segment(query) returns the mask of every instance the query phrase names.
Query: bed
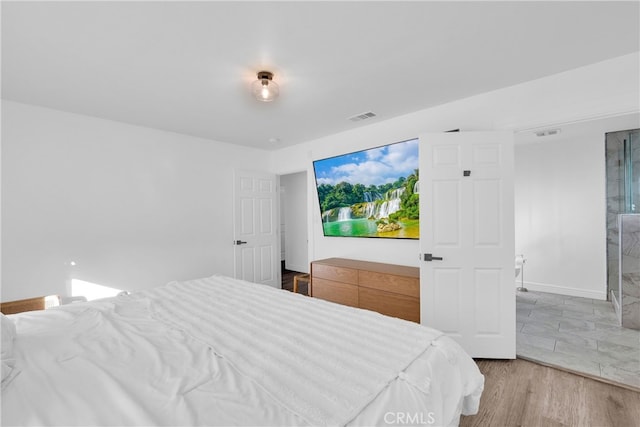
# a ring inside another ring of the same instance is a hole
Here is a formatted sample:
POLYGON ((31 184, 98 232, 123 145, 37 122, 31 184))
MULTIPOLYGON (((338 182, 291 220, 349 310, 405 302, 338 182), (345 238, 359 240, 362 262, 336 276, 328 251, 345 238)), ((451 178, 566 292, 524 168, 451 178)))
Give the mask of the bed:
POLYGON ((96 301, 59 306, 52 309, 2 316, 2 425, 219 425, 274 426, 337 425, 360 426, 385 425, 457 425, 461 414, 476 414, 484 380, 473 360, 454 341, 438 331, 415 323, 222 276, 213 277, 172 283, 149 290, 96 301))

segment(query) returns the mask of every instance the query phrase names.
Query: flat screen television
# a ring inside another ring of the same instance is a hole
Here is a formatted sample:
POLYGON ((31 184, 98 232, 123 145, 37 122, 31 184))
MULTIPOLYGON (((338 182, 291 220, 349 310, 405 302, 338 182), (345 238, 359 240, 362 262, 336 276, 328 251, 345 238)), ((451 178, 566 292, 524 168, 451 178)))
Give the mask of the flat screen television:
POLYGON ((419 239, 419 196, 418 139, 413 139, 315 161, 313 165, 324 236, 376 238, 419 239))

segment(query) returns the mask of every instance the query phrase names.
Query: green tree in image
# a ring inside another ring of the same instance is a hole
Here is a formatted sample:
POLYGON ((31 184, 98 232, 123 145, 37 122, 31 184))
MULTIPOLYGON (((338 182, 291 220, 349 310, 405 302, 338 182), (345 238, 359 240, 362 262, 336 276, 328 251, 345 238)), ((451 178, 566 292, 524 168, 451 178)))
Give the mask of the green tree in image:
POLYGON ((415 184, 419 181, 419 173, 418 169, 415 169, 413 174, 409 175, 406 179, 402 178, 405 190, 401 198, 400 210, 390 215, 390 219, 397 220, 405 218, 408 219, 419 219, 419 194, 414 193, 415 184))

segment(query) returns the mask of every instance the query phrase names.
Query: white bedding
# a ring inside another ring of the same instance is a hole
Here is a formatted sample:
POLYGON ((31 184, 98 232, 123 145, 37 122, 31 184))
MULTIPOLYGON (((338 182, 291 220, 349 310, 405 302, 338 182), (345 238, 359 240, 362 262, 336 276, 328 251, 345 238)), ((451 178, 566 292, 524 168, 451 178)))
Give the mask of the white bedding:
POLYGON ((351 308, 221 276, 215 277, 171 284, 144 292, 95 302, 74 304, 54 309, 11 316, 18 330, 14 341, 15 375, 2 392, 2 425, 407 425, 457 425, 460 414, 476 413, 484 381, 475 364, 454 341, 435 330, 368 311, 351 308))

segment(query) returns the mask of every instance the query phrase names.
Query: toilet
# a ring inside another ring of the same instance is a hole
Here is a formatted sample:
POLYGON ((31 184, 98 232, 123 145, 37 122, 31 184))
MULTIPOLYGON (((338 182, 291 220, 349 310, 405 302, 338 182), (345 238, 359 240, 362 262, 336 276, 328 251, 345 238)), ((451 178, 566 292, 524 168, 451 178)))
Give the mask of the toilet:
POLYGON ((523 272, 524 264, 526 260, 522 254, 520 255, 516 255, 515 260, 515 278, 517 278, 520 274, 521 282, 521 286, 517 287, 517 290, 523 292, 527 292, 527 290, 524 286, 524 276, 523 272))

